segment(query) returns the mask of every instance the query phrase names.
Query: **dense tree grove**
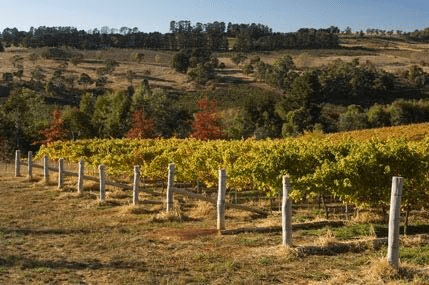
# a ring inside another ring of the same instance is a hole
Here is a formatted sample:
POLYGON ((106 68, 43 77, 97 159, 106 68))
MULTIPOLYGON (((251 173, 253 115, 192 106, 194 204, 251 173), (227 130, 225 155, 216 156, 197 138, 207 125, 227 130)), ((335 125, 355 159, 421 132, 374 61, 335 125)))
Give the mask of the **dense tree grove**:
POLYGON ((264 50, 272 50, 288 48, 333 48, 338 47, 338 28, 334 27, 327 29, 302 29, 294 33, 274 33, 271 28, 261 24, 236 24, 220 22, 206 23, 207 24, 197 23, 193 27, 190 21, 170 21, 170 32, 163 34, 158 32, 144 33, 135 28, 122 27, 118 30, 104 27, 87 31, 77 29, 73 27, 49 27, 43 26, 36 28, 32 27, 28 32, 19 30, 15 28, 5 28, 1 34, 1 40, 8 46, 41 47, 56 47, 67 46, 79 49, 124 48, 140 48, 174 50, 202 48, 212 51, 226 51, 230 48, 241 51, 264 50), (228 38, 236 38, 235 46, 229 46, 228 38))
POLYGON ((415 41, 420 41, 425 42, 429 41, 429 28, 427 28, 423 30, 417 30, 411 33, 409 33, 408 38, 415 41))
MULTIPOLYGON (((87 31, 68 26, 64 27, 51 27, 41 26, 37 28, 32 27, 27 31, 20 31, 16 28, 5 28, 0 34, 0 39, 6 46, 41 47, 58 47, 67 46, 79 49, 125 48, 139 48, 173 50, 177 50, 197 48, 203 48, 213 51, 224 51, 231 49, 244 52, 255 51, 266 51, 283 49, 334 48, 339 47, 338 36, 339 28, 334 26, 324 29, 302 28, 295 32, 288 33, 274 32, 266 25, 253 23, 249 24, 243 24, 216 22, 203 24, 198 22, 193 26, 190 21, 171 21, 169 33, 152 32, 148 33, 140 31, 136 28, 122 27, 118 29, 105 26, 87 31), (233 45, 229 45, 229 38, 235 39, 233 45)), ((427 42, 429 38, 429 29, 407 33, 397 31, 395 36, 410 40, 427 42)), ((367 29, 367 35, 388 35, 392 37, 393 31, 383 31, 376 29, 367 29)), ((351 29, 345 29, 345 34, 351 34, 351 29)), ((3 47, 0 43, 0 53, 3 47)), ((362 30, 359 36, 363 36, 362 30)))

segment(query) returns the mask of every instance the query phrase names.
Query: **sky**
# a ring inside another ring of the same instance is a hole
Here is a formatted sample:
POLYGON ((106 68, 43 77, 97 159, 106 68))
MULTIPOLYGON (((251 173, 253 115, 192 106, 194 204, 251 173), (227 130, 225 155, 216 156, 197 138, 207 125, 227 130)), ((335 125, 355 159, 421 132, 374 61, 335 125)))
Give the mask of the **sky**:
POLYGON ((136 27, 142 32, 158 32, 165 33, 169 31, 170 21, 190 20, 192 25, 198 22, 205 23, 217 21, 228 23, 258 23, 266 25, 272 28, 274 32, 294 32, 301 28, 326 28, 332 26, 336 26, 343 30, 348 26, 354 31, 365 31, 369 28, 387 30, 399 30, 407 32, 429 27, 429 0, 392 0, 388 1, 374 0, 246 0, 145 0, 39 0, 0 0, 0 32, 5 28, 16 28, 27 31, 32 27, 47 26, 70 26, 87 31, 95 28, 99 29, 103 26, 114 28, 127 27, 132 28, 136 27))

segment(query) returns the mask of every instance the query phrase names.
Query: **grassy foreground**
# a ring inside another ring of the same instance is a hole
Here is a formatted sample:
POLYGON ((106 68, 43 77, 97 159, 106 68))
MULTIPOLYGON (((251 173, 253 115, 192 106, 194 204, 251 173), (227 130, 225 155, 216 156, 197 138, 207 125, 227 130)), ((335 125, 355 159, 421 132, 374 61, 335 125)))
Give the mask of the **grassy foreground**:
MULTIPOLYGON (((383 261, 387 247, 374 248, 362 246, 354 247, 349 251, 334 246, 340 242, 376 238, 375 225, 350 222, 346 227, 294 231, 294 244, 300 247, 315 246, 314 254, 310 249, 301 254, 294 249, 281 246, 281 233, 248 233, 220 236, 216 230, 215 209, 210 205, 177 196, 175 211, 170 216, 164 213, 162 205, 142 204, 136 207, 130 206, 132 193, 108 187, 107 201, 104 205, 97 202, 97 185, 87 184, 83 195, 75 194, 75 181, 69 180, 65 189, 59 191, 54 184, 46 186, 36 177, 35 181, 29 182, 24 178, 13 178, 0 167, 0 284, 230 284, 413 284, 429 284, 429 248, 425 239, 411 236, 403 240, 404 247, 401 251, 401 272, 392 272, 383 261)), ((280 225, 281 214, 275 211, 267 218, 255 217, 245 212, 227 210, 226 228, 280 225)), ((295 222, 319 217, 315 210, 304 214, 298 208, 294 214, 295 222)), ((141 195, 140 199, 162 199, 141 195)))

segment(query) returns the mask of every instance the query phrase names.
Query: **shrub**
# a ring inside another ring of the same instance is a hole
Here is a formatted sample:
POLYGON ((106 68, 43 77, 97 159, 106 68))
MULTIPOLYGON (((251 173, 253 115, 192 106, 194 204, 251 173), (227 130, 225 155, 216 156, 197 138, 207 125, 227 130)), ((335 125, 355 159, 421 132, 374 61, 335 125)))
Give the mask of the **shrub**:
POLYGON ((426 77, 426 75, 424 71, 419 67, 415 65, 413 65, 410 69, 408 75, 408 79, 413 82, 418 86, 420 87, 425 85, 426 77))
POLYGON ((237 66, 246 59, 246 56, 240 53, 238 53, 231 58, 234 64, 235 63, 237 66))
POLYGON ((253 73, 254 68, 253 65, 249 64, 245 64, 247 65, 244 65, 243 70, 243 72, 247 75, 253 73))
POLYGON ((172 63, 173 68, 178 72, 185 73, 186 73, 189 67, 190 63, 190 56, 186 53, 183 51, 179 51, 181 52, 176 53, 173 58, 172 63))
POLYGON ((214 78, 214 73, 213 68, 209 65, 211 64, 200 64, 202 63, 198 64, 196 68, 191 69, 188 74, 189 81, 190 80, 196 81, 199 84, 203 84, 207 83, 207 81, 214 78))
POLYGON ((142 53, 136 52, 132 52, 130 56, 131 60, 135 61, 139 63, 144 59, 144 54, 142 53))
POLYGON ((364 129, 368 127, 368 119, 366 114, 362 109, 360 106, 354 105, 350 105, 345 113, 340 114, 339 118, 338 125, 339 130, 343 131, 347 131, 360 129, 364 129))
POLYGON ((66 51, 66 50, 59 48, 43 48, 41 56, 44 58, 49 59, 62 60, 66 60, 71 57, 71 53, 66 51))

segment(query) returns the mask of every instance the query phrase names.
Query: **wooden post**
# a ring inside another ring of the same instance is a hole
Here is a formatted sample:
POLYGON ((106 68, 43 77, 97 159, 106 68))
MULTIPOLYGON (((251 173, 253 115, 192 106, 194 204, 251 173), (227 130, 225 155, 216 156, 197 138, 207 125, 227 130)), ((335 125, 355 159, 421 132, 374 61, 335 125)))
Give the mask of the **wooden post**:
POLYGON ((64 159, 62 158, 59 159, 58 176, 58 189, 62 189, 64 186, 64 159))
POLYGON ((224 230, 225 228, 225 204, 226 184, 226 173, 225 169, 219 169, 218 189, 217 210, 217 229, 220 230, 224 230))
POLYGON ((99 172, 100 190, 100 202, 104 202, 105 200, 105 187, 106 183, 105 166, 103 165, 99 165, 99 172))
POLYGON ((174 200, 173 191, 174 178, 175 170, 175 164, 171 163, 168 167, 168 178, 166 196, 167 196, 166 209, 167 212, 171 211, 173 208, 173 198, 174 200))
POLYGON ((83 190, 84 178, 84 161, 82 160, 80 160, 78 166, 79 164, 78 171, 78 178, 77 189, 79 194, 82 194, 83 190))
POLYGON ((349 220, 349 211, 348 204, 346 201, 345 206, 345 210, 346 220, 349 220))
POLYGON ((16 150, 15 157, 15 177, 19 177, 21 176, 20 171, 20 166, 21 152, 20 150, 16 150))
POLYGON ((47 155, 46 154, 43 158, 43 162, 44 170, 43 168, 44 177, 44 181, 47 185, 49 182, 49 159, 47 155))
POLYGON ((403 177, 393 177, 392 179, 391 198, 389 219, 388 238, 388 246, 387 259, 389 263, 393 268, 398 269, 399 267, 399 243, 400 221, 400 209, 402 192, 403 184, 403 177))
POLYGON ((292 244, 292 203, 291 199, 289 199, 288 195, 291 189, 291 188, 288 175, 284 175, 282 180, 283 186, 282 209, 282 241, 283 245, 286 245, 291 246, 292 244))
POLYGON ((28 154, 28 177, 29 181, 31 181, 33 177, 32 170, 32 151, 29 151, 28 154))
POLYGON ((133 205, 138 205, 139 201, 139 196, 140 178, 140 166, 134 166, 134 172, 133 189, 133 205))

